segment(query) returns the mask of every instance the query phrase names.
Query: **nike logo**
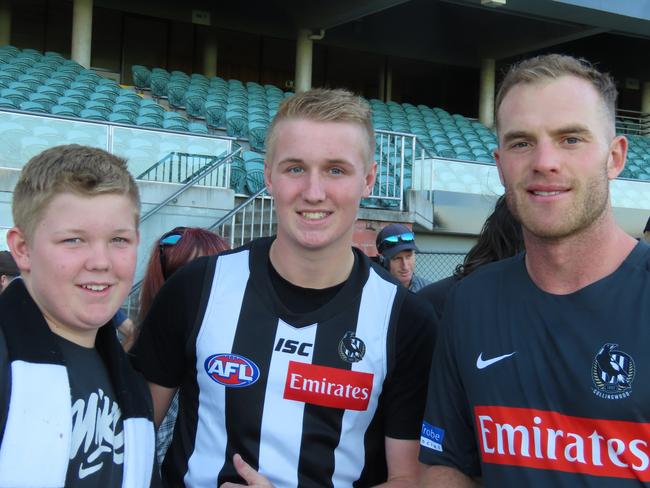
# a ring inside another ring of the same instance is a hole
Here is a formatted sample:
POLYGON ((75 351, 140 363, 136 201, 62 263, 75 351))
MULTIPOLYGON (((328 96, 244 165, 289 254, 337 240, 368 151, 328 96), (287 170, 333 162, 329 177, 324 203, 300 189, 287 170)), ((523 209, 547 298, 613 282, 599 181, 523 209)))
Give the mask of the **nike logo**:
POLYGON ((82 462, 79 467, 79 479, 83 479, 88 476, 98 471, 102 467, 103 463, 100 463, 96 465, 87 467, 88 468, 84 467, 83 462, 82 462))
POLYGON ((511 353, 484 360, 482 357, 482 351, 479 355, 476 361, 476 366, 478 370, 483 369, 491 365, 509 357, 516 353, 516 351, 511 353))

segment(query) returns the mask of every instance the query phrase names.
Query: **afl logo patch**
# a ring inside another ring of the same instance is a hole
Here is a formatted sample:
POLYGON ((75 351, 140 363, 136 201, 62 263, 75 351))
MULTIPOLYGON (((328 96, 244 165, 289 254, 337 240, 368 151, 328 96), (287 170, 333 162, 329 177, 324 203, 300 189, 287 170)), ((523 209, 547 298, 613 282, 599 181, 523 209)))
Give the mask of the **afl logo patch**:
POLYGON ((629 397, 632 389, 632 385, 635 375, 635 365, 634 361, 630 355, 618 349, 619 345, 614 343, 605 343, 597 353, 592 364, 592 379, 594 386, 593 393, 600 398, 611 399, 620 399, 629 397))
POLYGON ((365 355, 366 349, 365 343, 352 332, 348 331, 340 341, 338 349, 341 359, 346 362, 351 363, 355 363, 361 361, 365 355))
POLYGON ((204 363, 205 370, 212 380, 227 387, 232 387, 239 388, 249 386, 256 382, 259 377, 259 369, 254 362, 240 355, 234 354, 221 353, 213 355, 207 358, 204 363))

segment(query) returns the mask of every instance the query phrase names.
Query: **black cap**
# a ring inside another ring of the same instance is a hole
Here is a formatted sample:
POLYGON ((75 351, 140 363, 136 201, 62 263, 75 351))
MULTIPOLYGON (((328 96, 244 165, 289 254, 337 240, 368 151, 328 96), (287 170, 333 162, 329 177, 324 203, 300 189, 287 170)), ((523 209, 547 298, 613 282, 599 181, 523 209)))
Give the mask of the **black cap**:
POLYGON ((17 276, 21 274, 12 256, 9 251, 0 251, 0 275, 17 276))
POLYGON ((393 244, 384 242, 387 237, 394 236, 399 236, 403 234, 412 233, 412 230, 402 224, 395 223, 385 226, 378 234, 376 240, 376 246, 379 253, 387 259, 390 259, 397 254, 406 250, 410 250, 419 251, 414 240, 408 241, 403 241, 401 240, 393 244))

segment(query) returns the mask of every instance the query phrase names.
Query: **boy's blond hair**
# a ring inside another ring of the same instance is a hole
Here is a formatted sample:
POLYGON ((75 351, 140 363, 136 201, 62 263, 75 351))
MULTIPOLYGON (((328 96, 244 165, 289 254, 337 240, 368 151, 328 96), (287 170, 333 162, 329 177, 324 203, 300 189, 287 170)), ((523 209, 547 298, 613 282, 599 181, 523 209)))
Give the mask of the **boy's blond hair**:
POLYGON ((48 149, 33 157, 23 168, 13 194, 12 211, 15 226, 21 229, 27 238, 30 238, 50 202, 59 194, 68 193, 89 197, 108 194, 115 194, 127 196, 133 204, 136 229, 138 225, 140 204, 139 193, 135 181, 127 169, 127 164, 125 160, 100 149, 73 144, 58 146, 48 149))
POLYGON ((364 131, 367 143, 363 149, 367 168, 374 161, 375 137, 371 116, 372 114, 370 105, 362 98, 346 90, 340 89, 322 89, 318 88, 299 93, 286 98, 282 101, 274 118, 268 129, 266 138, 267 160, 272 161, 277 129, 277 125, 284 120, 303 119, 319 122, 345 122, 358 124, 364 131))

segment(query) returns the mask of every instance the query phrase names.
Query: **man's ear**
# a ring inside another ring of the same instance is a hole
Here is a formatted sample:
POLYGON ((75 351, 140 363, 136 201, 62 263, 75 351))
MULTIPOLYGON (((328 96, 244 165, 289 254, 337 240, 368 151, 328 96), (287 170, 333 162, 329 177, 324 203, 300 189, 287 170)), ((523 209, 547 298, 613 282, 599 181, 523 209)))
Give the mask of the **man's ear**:
POLYGON ((498 148, 495 148, 493 152, 493 157, 494 157, 498 172, 501 184, 505 187, 505 184, 501 168, 500 161, 500 154, 498 148))
POLYGON ((270 162, 266 159, 265 158, 264 165, 264 181, 267 188, 267 193, 272 196, 273 196, 272 186, 271 179, 271 162, 270 162))
POLYGON ((609 149, 607 164, 607 173, 610 180, 615 179, 623 170, 625 166, 628 146, 628 142, 625 136, 617 136, 612 140, 609 149))
POLYGON ((365 184, 364 189, 362 194, 363 198, 367 198, 372 192, 375 183, 377 167, 377 163, 373 161, 365 176, 365 184))
POLYGON ((31 268, 30 250, 24 233, 19 227, 14 227, 7 231, 6 238, 7 244, 17 266, 21 272, 29 272, 31 268))

